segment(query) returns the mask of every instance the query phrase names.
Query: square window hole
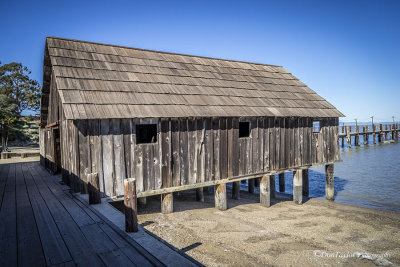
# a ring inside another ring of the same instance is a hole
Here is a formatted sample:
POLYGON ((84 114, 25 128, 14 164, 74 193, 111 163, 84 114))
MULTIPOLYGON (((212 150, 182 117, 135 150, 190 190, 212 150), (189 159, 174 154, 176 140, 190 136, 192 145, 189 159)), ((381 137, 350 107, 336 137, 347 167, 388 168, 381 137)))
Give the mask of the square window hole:
POLYGON ((250 135, 250 126, 249 122, 239 122, 239 138, 243 138, 251 136, 250 135))
POLYGON ((319 133, 320 131, 320 121, 313 121, 313 132, 315 133, 319 133))
POLYGON ((137 144, 156 143, 157 141, 157 125, 155 124, 139 124, 141 125, 136 125, 136 142, 137 144))

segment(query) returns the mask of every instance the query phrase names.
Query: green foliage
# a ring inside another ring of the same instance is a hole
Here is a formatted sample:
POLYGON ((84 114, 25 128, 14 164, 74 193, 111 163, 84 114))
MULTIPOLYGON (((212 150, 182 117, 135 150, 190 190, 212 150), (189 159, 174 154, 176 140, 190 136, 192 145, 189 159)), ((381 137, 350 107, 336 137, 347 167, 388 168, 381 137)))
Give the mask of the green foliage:
POLYGON ((12 101, 17 107, 17 112, 19 116, 23 110, 28 109, 36 111, 40 108, 40 103, 41 87, 37 81, 29 78, 29 74, 31 74, 31 71, 20 63, 13 62, 8 64, 1 65, 0 61, 0 95, 4 95, 12 100, 12 101))
POLYGON ((0 121, 3 120, 9 120, 7 121, 14 120, 19 115, 18 112, 18 108, 13 99, 9 97, 8 97, 4 94, 0 94, 0 121))
POLYGON ((28 145, 37 144, 39 139, 39 123, 35 120, 31 121, 26 117, 21 117, 11 125, 9 129, 9 146, 24 146, 28 145))

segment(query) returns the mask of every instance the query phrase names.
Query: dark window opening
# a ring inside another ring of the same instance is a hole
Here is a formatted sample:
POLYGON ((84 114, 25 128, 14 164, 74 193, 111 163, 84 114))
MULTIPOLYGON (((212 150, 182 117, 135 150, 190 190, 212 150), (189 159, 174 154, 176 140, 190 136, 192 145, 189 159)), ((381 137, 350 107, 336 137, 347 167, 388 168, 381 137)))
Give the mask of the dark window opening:
POLYGON ((156 143, 157 141, 157 125, 155 124, 142 124, 140 125, 136 125, 136 142, 137 144, 152 143, 156 143))
POLYGON ((239 138, 243 138, 251 136, 250 135, 250 126, 249 122, 239 122, 239 138))
POLYGON ((320 131, 320 121, 313 121, 313 132, 315 133, 319 133, 320 131))

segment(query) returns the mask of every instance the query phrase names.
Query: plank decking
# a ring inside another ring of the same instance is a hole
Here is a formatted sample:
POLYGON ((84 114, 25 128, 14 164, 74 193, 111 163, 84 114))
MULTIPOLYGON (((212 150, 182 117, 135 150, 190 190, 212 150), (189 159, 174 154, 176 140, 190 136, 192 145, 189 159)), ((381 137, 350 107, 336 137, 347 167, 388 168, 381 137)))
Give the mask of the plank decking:
POLYGON ((88 207, 75 198, 59 184, 57 180, 40 166, 38 162, 26 163, 4 164, 0 165, 0 257, 2 266, 52 266, 56 265, 69 266, 123 266, 158 266, 164 265, 132 240, 128 240, 88 207))

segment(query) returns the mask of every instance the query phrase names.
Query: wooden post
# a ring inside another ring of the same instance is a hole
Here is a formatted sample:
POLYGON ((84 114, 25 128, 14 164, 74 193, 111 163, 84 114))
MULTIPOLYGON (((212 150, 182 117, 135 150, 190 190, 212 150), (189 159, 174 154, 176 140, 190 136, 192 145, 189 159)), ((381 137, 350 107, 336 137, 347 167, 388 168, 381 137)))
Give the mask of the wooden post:
POLYGON ((222 183, 220 184, 215 185, 214 195, 215 201, 215 207, 219 209, 220 210, 226 210, 227 208, 226 188, 226 183, 222 183))
MULTIPOLYGON (((342 133, 345 133, 345 127, 343 122, 342 129, 342 133)), ((344 146, 344 137, 342 137, 342 149, 344 146)))
POLYGON ((140 197, 142 198, 138 198, 137 201, 139 205, 144 206, 147 204, 147 198, 145 197, 140 197))
POLYGON ((382 124, 379 124, 379 131, 378 138, 378 142, 381 143, 383 138, 381 137, 383 137, 382 128, 382 124))
POLYGON ((125 224, 125 231, 128 232, 138 232, 137 208, 136 184, 136 179, 132 178, 129 178, 124 180, 124 202, 125 224))
POLYGON ((284 173, 280 173, 279 176, 279 191, 281 192, 285 192, 285 178, 284 173))
POLYGON ((240 199, 240 183, 238 180, 237 182, 233 182, 232 185, 232 198, 234 199, 238 199, 236 200, 240 199))
POLYGON ((270 175, 270 187, 271 197, 274 198, 275 198, 276 194, 275 196, 276 190, 275 179, 275 175, 270 175))
POLYGON ((368 126, 366 124, 363 129, 364 133, 364 145, 368 145, 369 141, 369 135, 367 134, 368 130, 368 126))
POLYGON ((350 149, 351 147, 351 134, 350 136, 351 130, 351 126, 346 126, 346 131, 347 143, 349 147, 350 149))
POLYGON ((376 125, 372 125, 373 131, 373 143, 376 144, 376 125))
POLYGON ((272 189, 271 186, 271 182, 272 176, 270 175, 264 175, 261 177, 260 184, 260 204, 266 207, 270 207, 271 206, 271 202, 272 194, 271 195, 272 190, 275 191, 275 189, 272 189))
POLYGON ((326 180, 326 190, 325 188, 326 194, 326 199, 329 200, 334 200, 334 165, 332 164, 327 164, 326 166, 325 164, 326 180))
POLYGON ((355 146, 360 146, 360 142, 359 131, 359 126, 357 126, 359 125, 355 126, 355 131, 356 133, 355 138, 355 146))
POLYGON ((302 170, 297 170, 293 172, 293 201, 297 204, 302 204, 303 199, 302 198, 303 191, 302 186, 303 181, 302 176, 302 170))
POLYGON ((391 125, 391 139, 394 140, 395 140, 395 124, 391 125))
POLYGON ((101 203, 101 197, 99 181, 98 173, 91 173, 87 175, 88 184, 89 204, 97 204, 101 203))
POLYGON ((196 191, 196 201, 203 202, 204 202, 204 192, 202 186, 201 188, 197 188, 196 191))
POLYGON ((173 212, 173 193, 166 193, 161 195, 161 212, 164 214, 168 214, 173 212))
POLYGON ((21 158, 26 158, 26 153, 21 153, 21 158))
POLYGON ((1 159, 8 159, 9 157, 9 153, 7 152, 2 152, 1 155, 1 159))
POLYGON ((250 193, 254 193, 254 189, 255 185, 254 179, 248 179, 248 192, 250 193))
POLYGON ((388 135, 388 131, 387 133, 388 129, 388 125, 385 125, 384 139, 384 140, 388 140, 388 136, 387 138, 388 135))
POLYGON ((302 193, 303 191, 303 196, 308 197, 309 195, 309 170, 307 169, 303 169, 302 174, 303 184, 303 188, 302 193))

